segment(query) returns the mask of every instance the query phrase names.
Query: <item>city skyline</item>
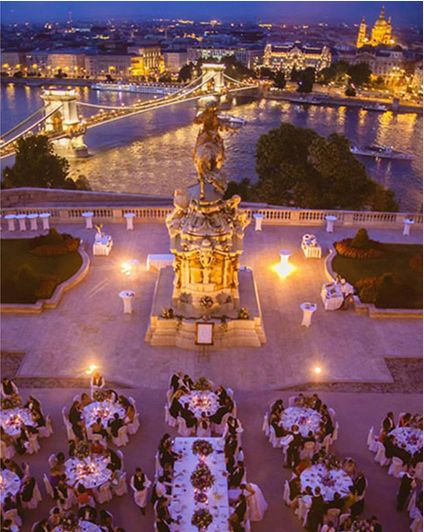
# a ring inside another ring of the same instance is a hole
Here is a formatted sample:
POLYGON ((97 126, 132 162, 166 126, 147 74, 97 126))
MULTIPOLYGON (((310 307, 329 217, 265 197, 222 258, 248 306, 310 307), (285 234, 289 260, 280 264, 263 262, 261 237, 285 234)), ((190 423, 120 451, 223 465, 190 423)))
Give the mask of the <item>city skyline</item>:
MULTIPOLYGON (((309 23, 325 22, 332 23, 341 22, 357 24, 363 16, 371 23, 377 18, 383 2, 322 2, 318 1, 294 2, 226 2, 222 1, 212 2, 103 2, 99 12, 99 2, 88 1, 78 2, 2 2, 1 13, 2 23, 17 23, 21 22, 39 23, 47 21, 62 21, 67 19, 92 21, 109 19, 122 20, 134 18, 135 21, 152 18, 181 18, 206 19, 217 18, 224 21, 237 19, 250 22, 309 23)), ((422 26, 422 2, 408 1, 406 2, 386 2, 386 12, 398 27, 409 25, 422 26)))

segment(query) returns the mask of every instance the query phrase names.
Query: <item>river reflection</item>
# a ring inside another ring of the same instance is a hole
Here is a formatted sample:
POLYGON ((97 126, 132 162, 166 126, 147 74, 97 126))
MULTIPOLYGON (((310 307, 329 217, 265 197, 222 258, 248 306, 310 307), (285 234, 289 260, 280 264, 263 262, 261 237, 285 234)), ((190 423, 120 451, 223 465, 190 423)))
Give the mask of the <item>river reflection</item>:
MULTIPOLYGON (((299 106, 283 102, 260 100, 232 107, 231 114, 245 118, 248 122, 240 130, 226 139, 226 160, 225 169, 230 179, 239 180, 245 177, 256 179, 255 164, 255 148, 258 137, 262 134, 284 122, 314 129, 324 136, 336 132, 346 135, 354 144, 363 145, 377 143, 416 154, 412 161, 380 160, 362 159, 370 175, 380 183, 394 190, 402 208, 406 210, 422 209, 422 117, 415 114, 378 113, 342 107, 299 106)), ((191 156, 198 128, 191 123, 197 111, 193 103, 185 103, 95 128, 87 133, 86 140, 92 155, 89 159, 71 162, 72 173, 86 175, 93 189, 124 192, 170 195, 176 187, 182 187, 192 183, 196 176, 191 156)), ((40 106, 39 89, 8 86, 2 88, 2 131, 7 130, 40 106)), ((109 104, 129 103, 139 99, 141 95, 95 91, 85 88, 79 90, 81 99, 91 102, 109 104)))

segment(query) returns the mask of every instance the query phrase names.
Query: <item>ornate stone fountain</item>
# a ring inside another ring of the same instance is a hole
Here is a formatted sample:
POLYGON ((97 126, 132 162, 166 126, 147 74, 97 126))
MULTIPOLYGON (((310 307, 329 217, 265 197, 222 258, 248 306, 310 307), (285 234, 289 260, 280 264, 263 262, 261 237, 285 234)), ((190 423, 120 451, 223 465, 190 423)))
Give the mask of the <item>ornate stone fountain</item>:
POLYGON ((229 199, 223 199, 227 184, 227 180, 222 168, 225 158, 224 144, 221 132, 235 129, 228 121, 219 117, 216 101, 209 101, 205 108, 197 116, 195 122, 201 126, 194 149, 194 160, 198 175, 198 183, 186 191, 176 190, 174 196, 174 208, 167 218, 166 223, 170 237, 170 250, 175 256, 173 270, 165 268, 160 271, 153 304, 150 327, 146 337, 151 343, 165 345, 179 345, 186 348, 195 347, 195 324, 200 318, 217 321, 219 334, 214 334, 215 346, 246 345, 261 345, 265 340, 252 271, 247 268, 240 270, 239 258, 243 250, 244 231, 249 223, 248 215, 239 209, 240 197, 236 195, 229 199), (227 334, 231 328, 234 334, 227 334))

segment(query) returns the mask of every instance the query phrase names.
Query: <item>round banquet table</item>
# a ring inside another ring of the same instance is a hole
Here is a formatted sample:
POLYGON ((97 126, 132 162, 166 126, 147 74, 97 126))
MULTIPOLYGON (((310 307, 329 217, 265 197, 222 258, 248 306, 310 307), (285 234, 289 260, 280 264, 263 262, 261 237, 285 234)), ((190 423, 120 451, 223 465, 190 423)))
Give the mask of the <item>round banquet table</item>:
POLYGON ((207 417, 214 415, 217 411, 219 407, 219 401, 217 396, 214 392, 208 391, 192 391, 187 394, 181 397, 179 400, 183 405, 187 403, 189 404, 189 409, 197 418, 201 417, 202 413, 205 413, 207 417))
POLYGON ((108 481, 111 477, 112 471, 107 468, 109 461, 109 457, 92 455, 83 459, 75 458, 76 457, 68 459, 65 463, 65 468, 68 485, 73 486, 77 486, 80 482, 87 489, 98 487, 108 481))
POLYGON ((394 436, 394 445, 401 448, 404 444, 406 451, 412 455, 416 452, 421 450, 423 446, 423 433, 420 429, 412 427, 398 427, 393 429, 389 434, 394 436))
POLYGON ((316 437, 320 431, 320 424, 322 420, 321 414, 315 410, 305 407, 297 407, 293 406, 285 409, 282 414, 281 425, 285 430, 290 431, 293 425, 298 425, 300 434, 304 437, 307 437, 310 430, 316 437))
POLYGON ((2 469, 0 473, 0 502, 2 506, 5 500, 8 496, 16 496, 20 489, 21 485, 21 481, 19 477, 13 472, 7 469, 2 469))
POLYGON ((125 409, 118 403, 108 400, 101 401, 96 401, 91 403, 83 408, 83 415, 85 423, 88 427, 94 424, 99 417, 104 428, 107 428, 108 422, 114 418, 114 414, 117 413, 121 419, 124 419, 126 414, 125 409))
MULTIPOLYGON (((80 520, 78 524, 79 526, 78 531, 85 532, 101 532, 102 529, 97 525, 94 523, 88 521, 80 520)), ((67 532, 59 525, 53 529, 53 532, 67 532)))
POLYGON ((31 413, 30 409, 19 407, 8 409, 2 409, 0 412, 0 424, 5 432, 10 436, 14 437, 18 437, 20 433, 22 425, 26 425, 35 426, 31 413))
POLYGON ((326 502, 333 501, 335 492, 338 492, 342 498, 347 496, 350 492, 349 488, 353 485, 352 479, 341 469, 329 469, 323 464, 316 464, 304 470, 300 476, 302 493, 304 492, 307 486, 311 487, 313 492, 318 485, 320 487, 322 496, 326 502))

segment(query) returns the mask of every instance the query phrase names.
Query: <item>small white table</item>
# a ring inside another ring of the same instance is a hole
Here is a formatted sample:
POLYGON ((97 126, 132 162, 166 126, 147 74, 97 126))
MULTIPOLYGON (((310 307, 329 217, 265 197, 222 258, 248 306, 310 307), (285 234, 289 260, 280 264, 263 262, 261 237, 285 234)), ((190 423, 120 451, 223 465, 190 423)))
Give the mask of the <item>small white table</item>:
POLYGON ((300 305, 300 307, 303 312, 303 314, 301 326, 309 327, 311 324, 312 316, 314 312, 315 312, 317 308, 316 304, 307 302, 305 302, 300 305))
POLYGON ((148 254, 146 262, 146 271, 150 271, 152 267, 159 271, 162 268, 173 265, 174 258, 174 254, 148 254))
POLYGON ((334 232, 334 223, 336 222, 337 218, 336 216, 332 215, 327 215, 325 216, 326 224, 326 232, 330 233, 334 232))
POLYGON ((85 224, 86 229, 92 229, 93 227, 93 222, 92 224, 94 213, 90 211, 86 211, 88 212, 84 212, 82 215, 85 219, 86 226, 85 224))
POLYGON ((303 253, 306 258, 321 258, 322 250, 316 239, 315 235, 307 234, 303 236, 301 245, 303 253))
POLYGON ((101 234, 96 234, 95 240, 93 246, 93 255, 97 256, 98 255, 108 256, 109 255, 113 245, 113 241, 110 235, 101 234))
POLYGON ((255 231, 262 231, 262 224, 264 217, 264 215, 260 213, 255 213, 254 212, 253 217, 255 221, 255 231))
POLYGON ((132 312, 132 300, 135 296, 135 292, 131 290, 124 290, 119 293, 119 297, 123 300, 124 308, 123 310, 124 314, 131 314, 132 312))
POLYGON ((18 221, 19 225, 19 230, 22 231, 26 231, 26 221, 27 215, 25 214, 20 214, 15 216, 18 221))
POLYGON ((405 236, 409 236, 410 234, 410 230, 412 225, 415 223, 413 219, 407 218, 404 219, 403 234, 405 236))
POLYGON ((39 213, 39 218, 40 218, 42 222, 42 226, 43 230, 50 230, 49 219, 51 215, 50 213, 42 213, 40 214, 39 213))
POLYGON ((125 212, 124 217, 126 219, 127 227, 126 225, 127 230, 133 230, 134 228, 133 221, 136 215, 133 213, 126 213, 125 212))
POLYGON ((15 223, 16 215, 14 214, 8 214, 4 217, 6 221, 7 219, 8 229, 10 231, 15 231, 15 223))
POLYGON ((291 254, 292 253, 288 250, 281 250, 280 253, 280 267, 283 269, 288 267, 289 265, 289 261, 291 254))
POLYGON ((38 225, 37 220, 39 216, 38 213, 30 213, 32 214, 28 214, 27 217, 30 221, 30 230, 35 231, 38 229, 38 225))

